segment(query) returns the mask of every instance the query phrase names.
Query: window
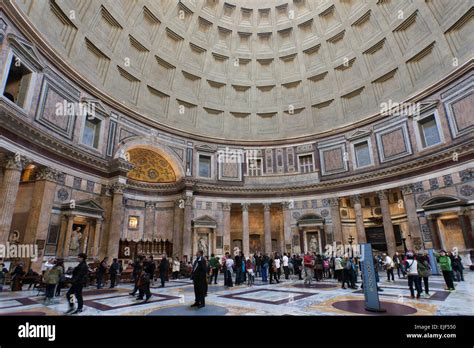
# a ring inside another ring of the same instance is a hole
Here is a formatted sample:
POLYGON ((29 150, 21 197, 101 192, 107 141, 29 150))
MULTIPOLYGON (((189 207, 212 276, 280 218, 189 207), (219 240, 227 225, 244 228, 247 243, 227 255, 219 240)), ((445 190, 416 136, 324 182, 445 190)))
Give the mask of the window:
POLYGON ((365 207, 369 207, 371 206, 370 202, 370 198, 364 198, 364 205, 365 207))
POLYGON ((432 115, 425 117, 418 122, 419 131, 421 144, 423 148, 429 147, 441 143, 441 139, 436 120, 435 115, 432 115))
POLYGON ((97 149, 99 146, 100 132, 101 120, 97 118, 93 118, 87 117, 86 118, 83 134, 82 143, 86 145, 97 149))
POLYGON ((12 58, 8 75, 3 93, 3 96, 22 108, 26 108, 26 101, 30 84, 31 79, 33 74, 31 70, 26 67, 18 57, 12 56, 12 58))
POLYGON ((135 230, 138 229, 139 223, 139 217, 137 216, 129 216, 128 223, 128 228, 131 229, 135 230))
POLYGON ((355 146, 354 147, 355 161, 356 168, 358 168, 368 166, 372 164, 372 162, 370 152, 370 147, 368 141, 364 141, 353 145, 355 146))
POLYGON ((313 156, 310 154, 308 155, 303 155, 299 156, 299 172, 302 173, 306 173, 313 172, 314 170, 313 160, 313 156))
POLYGON ((399 199, 398 197, 398 193, 396 192, 395 191, 392 195, 393 199, 393 203, 397 203, 399 199))
POLYGON ((211 178, 211 156, 203 155, 199 155, 199 164, 198 173, 200 177, 207 178, 211 178))
POLYGON ((258 158, 257 159, 253 158, 252 159, 248 159, 247 166, 248 172, 248 176, 261 176, 262 174, 262 159, 258 158))

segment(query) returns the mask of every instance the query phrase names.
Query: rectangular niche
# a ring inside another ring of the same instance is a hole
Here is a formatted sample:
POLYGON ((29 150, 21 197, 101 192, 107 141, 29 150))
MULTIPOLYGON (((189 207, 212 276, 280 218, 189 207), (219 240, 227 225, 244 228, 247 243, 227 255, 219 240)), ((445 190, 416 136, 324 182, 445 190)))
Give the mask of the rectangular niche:
POLYGON ((246 53, 250 54, 251 52, 251 41, 252 33, 246 32, 238 32, 238 36, 237 41, 238 41, 237 48, 236 52, 246 53))
POLYGON ((362 79, 361 72, 357 62, 356 58, 352 58, 345 64, 336 67, 335 70, 336 75, 339 86, 339 88, 343 89, 349 85, 360 83, 362 79))
POLYGON ((217 29, 217 42, 215 46, 215 48, 222 49, 226 51, 230 51, 230 43, 231 35, 232 31, 226 28, 225 28, 218 26, 217 29))
POLYGON ((157 56, 155 56, 155 62, 152 62, 150 70, 150 77, 151 77, 158 82, 170 87, 175 73, 175 67, 171 64, 157 56))
POLYGON ((474 88, 472 82, 473 78, 472 75, 465 80, 465 83, 461 83, 448 93, 442 95, 442 99, 448 120, 452 136, 455 138, 472 133, 474 129, 474 117, 472 116, 474 111, 474 88))
POLYGON ((341 96, 341 101, 343 109, 344 115, 354 117, 354 115, 360 114, 363 110, 367 108, 367 103, 364 91, 365 87, 361 87, 347 94, 341 96))
POLYGON ((257 59, 257 80, 273 79, 275 75, 274 66, 274 61, 273 57, 268 59, 257 59))
POLYGON ((280 51, 283 50, 294 48, 293 32, 293 28, 291 27, 286 29, 280 30, 278 32, 278 38, 279 44, 278 46, 280 51))
POLYGON ((363 53, 366 63, 368 70, 372 73, 378 70, 382 70, 386 65, 387 61, 392 61, 392 55, 388 46, 385 38, 375 44, 365 51, 363 53))
POLYGON ((218 1, 214 0, 205 0, 202 9, 202 11, 209 15, 213 17, 216 15, 217 9, 218 1))
POLYGON ((278 113, 275 112, 271 113, 257 113, 256 126, 258 134, 269 134, 277 132, 278 130, 277 114, 278 113))
POLYGON ((221 20, 230 24, 233 24, 234 22, 235 12, 236 6, 232 4, 225 2, 224 2, 223 6, 223 10, 221 20))
POLYGON ((124 49, 123 54, 124 59, 129 58, 129 62, 131 67, 141 72, 143 68, 147 56, 149 52, 149 50, 137 40, 129 34, 129 45, 125 45, 124 49))
POLYGON ((106 45, 113 51, 123 28, 119 23, 110 13, 104 6, 101 6, 95 20, 91 26, 92 30, 91 31, 95 33, 98 39, 106 45))
POLYGON ((415 86, 419 83, 423 82, 434 76, 433 74, 437 71, 432 68, 442 66, 440 57, 435 41, 414 56, 407 61, 406 64, 413 85, 415 86))
POLYGON ((296 15, 296 18, 299 18, 306 15, 311 13, 312 11, 310 4, 308 0, 294 0, 293 3, 296 15))
POLYGON ((50 32, 55 35, 58 40, 63 46, 65 50, 68 57, 77 32, 77 28, 68 17, 62 10, 55 1, 50 1, 50 10, 55 15, 51 17, 51 21, 50 25, 51 29, 50 32))
POLYGON ((181 71, 181 84, 177 86, 181 87, 181 91, 195 98, 197 98, 199 94, 201 77, 197 76, 184 71, 181 71))
POLYGON ((380 28, 375 17, 372 14, 371 10, 369 10, 357 20, 352 24, 355 33, 360 45, 364 45, 381 32, 380 28))
POLYGON ((300 42, 304 45, 304 44, 312 41, 317 39, 318 38, 316 34, 315 33, 315 28, 314 21, 311 17, 311 19, 305 22, 298 25, 299 32, 298 34, 300 42))
POLYGON ((323 102, 312 105, 312 114, 313 124, 318 126, 318 131, 325 131, 333 127, 338 125, 337 123, 339 119, 339 113, 336 108, 336 104, 334 100, 335 99, 331 99, 323 102))
POLYGON ((294 111, 286 110, 283 113, 283 124, 286 124, 285 128, 294 131, 299 130, 303 130, 307 129, 308 125, 308 121, 306 109, 302 107, 292 110, 294 111))
POLYGON ((418 13, 418 11, 416 11, 412 14, 402 23, 393 31, 394 36, 402 53, 405 54, 409 50, 414 47, 422 40, 430 34, 430 30, 424 22, 421 17, 418 13))
POLYGON ((317 44, 319 45, 314 46, 303 51, 304 55, 304 60, 306 68, 306 70, 316 69, 325 65, 324 57, 323 56, 320 52, 321 44, 317 44))
POLYGON ((161 117, 166 118, 168 114, 170 96, 150 86, 147 86, 148 91, 150 96, 148 104, 148 108, 153 111, 154 114, 158 114, 161 117))
POLYGON ((271 25, 272 21, 271 20, 271 12, 270 8, 265 8, 267 9, 259 9, 258 12, 258 26, 267 26, 271 25))
POLYGON ((182 45, 184 38, 179 35, 168 28, 166 28, 166 31, 161 43, 160 44, 161 49, 171 55, 175 57, 179 55, 182 45))
POLYGON ((345 40, 345 30, 342 31, 336 35, 328 39, 327 42, 332 59, 336 59, 342 57, 350 52, 350 47, 346 38, 345 40))
POLYGON ((234 112, 230 112, 229 116, 226 120, 226 128, 228 133, 233 134, 237 134, 241 133, 245 134, 250 132, 250 113, 234 112))
POLYGON ((134 24, 134 28, 141 31, 146 38, 151 42, 154 41, 158 32, 161 22, 153 13, 147 6, 143 6, 142 10, 136 20, 134 24))
POLYGON ((275 9, 275 16, 277 24, 288 22, 289 22, 289 15, 288 8, 288 4, 283 4, 279 6, 276 6, 275 9))
POLYGON ((338 14, 334 5, 333 5, 328 8, 319 14, 323 29, 326 33, 330 31, 341 24, 341 20, 339 14, 338 14))
POLYGON ((280 57, 281 68, 281 72, 285 77, 289 75, 299 74, 299 67, 297 55, 296 53, 291 55, 280 57))
POLYGON ((257 86, 257 99, 260 106, 274 106, 276 102, 276 94, 275 85, 269 85, 265 86, 257 86))
POLYGON ((398 68, 397 68, 382 76, 372 82, 372 84, 377 101, 385 100, 390 98, 402 89, 402 86, 398 72, 398 68))
POLYGON ((218 104, 223 106, 225 103, 225 84, 219 82, 207 80, 208 87, 205 95, 208 102, 210 102, 214 104, 218 104))
POLYGON ((258 38, 258 43, 257 48, 256 46, 258 52, 273 52, 272 34, 271 32, 267 32, 265 33, 259 33, 257 34, 258 38))
POLYGON ((223 116, 224 112, 221 110, 212 109, 208 108, 203 108, 202 111, 198 114, 197 125, 198 128, 204 130, 208 130, 216 132, 223 130, 223 116))
POLYGON ((300 102, 303 98, 303 90, 302 86, 301 81, 296 81, 290 83, 282 84, 282 99, 284 103, 289 103, 287 104, 300 102))
POLYGON ((470 49, 472 57, 472 46, 465 44, 469 42, 472 43, 474 40, 474 7, 471 7, 460 19, 445 32, 445 36, 453 53, 454 56, 457 56, 470 53, 469 52, 470 49))
POLYGON ((104 85, 110 63, 110 58, 107 56, 90 41, 85 37, 85 43, 86 49, 84 52, 85 57, 83 61, 85 66, 89 68, 92 74, 104 85))
POLYGON ((180 124, 184 123, 184 125, 196 125, 197 105, 187 102, 182 100, 176 99, 176 109, 175 107, 176 112, 173 112, 173 115, 177 115, 173 119, 175 123, 180 124))
POLYGON ((231 105, 233 106, 240 107, 238 106, 247 108, 250 107, 250 86, 246 86, 232 85, 232 92, 231 105))
POLYGON ((227 72, 227 68, 228 62, 229 57, 217 54, 218 53, 212 53, 213 60, 213 64, 209 67, 209 72, 213 72, 212 73, 217 75, 226 76, 227 72))
POLYGON ((186 64, 194 67, 201 71, 202 71, 204 66, 206 55, 206 50, 192 43, 189 43, 188 50, 188 54, 186 60, 185 59, 186 64))
POLYGON ((240 15, 240 22, 239 24, 243 26, 249 26, 249 27, 253 25, 253 13, 252 9, 245 8, 241 8, 240 15))
POLYGON ((237 73, 235 73, 234 78, 238 80, 250 80, 251 78, 251 63, 250 65, 251 59, 239 58, 237 60, 233 62, 234 66, 234 67, 232 68, 237 69, 237 73), (235 67, 236 64, 239 66, 235 67))
POLYGON ((117 88, 122 92, 123 96, 127 98, 136 105, 137 101, 140 84, 140 80, 122 68, 118 66, 117 67, 122 82, 118 84, 117 88))
POLYGON ((344 140, 332 140, 326 142, 318 143, 318 148, 320 160, 321 168, 321 173, 323 176, 341 173, 348 171, 348 158, 346 149, 346 145, 344 140))
POLYGON ((380 125, 374 131, 376 138, 380 161, 382 163, 401 158, 412 154, 412 150, 408 132, 408 127, 406 121, 398 122, 400 121, 386 125, 380 125))
POLYGON ((196 31, 194 32, 194 36, 202 41, 206 43, 209 43, 210 34, 213 23, 201 17, 198 17, 197 25, 196 27, 196 31))
POLYGON ((192 20, 193 12, 181 2, 179 2, 175 9, 174 17, 178 19, 179 20, 174 21, 175 24, 179 26, 185 31, 187 31, 192 20))
POLYGON ((311 95, 312 99, 320 98, 322 96, 332 93, 332 87, 327 79, 326 80, 328 73, 327 71, 324 72, 316 75, 309 78, 311 95))

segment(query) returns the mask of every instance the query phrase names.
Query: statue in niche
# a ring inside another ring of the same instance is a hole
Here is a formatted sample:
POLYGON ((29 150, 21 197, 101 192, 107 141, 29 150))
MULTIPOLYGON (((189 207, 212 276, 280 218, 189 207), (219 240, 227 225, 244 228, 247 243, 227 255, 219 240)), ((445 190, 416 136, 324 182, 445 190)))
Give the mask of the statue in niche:
POLYGON ((316 254, 319 250, 318 239, 317 241, 316 235, 312 235, 310 238, 308 248, 310 252, 316 252, 316 254))
POLYGON ((203 251, 203 255, 208 255, 208 239, 206 235, 200 235, 198 242, 198 250, 202 250, 203 251))
POLYGON ((69 248, 70 254, 71 256, 75 256, 79 254, 81 251, 81 246, 83 235, 83 229, 79 226, 76 225, 73 229, 73 231, 71 235, 71 240, 69 248))

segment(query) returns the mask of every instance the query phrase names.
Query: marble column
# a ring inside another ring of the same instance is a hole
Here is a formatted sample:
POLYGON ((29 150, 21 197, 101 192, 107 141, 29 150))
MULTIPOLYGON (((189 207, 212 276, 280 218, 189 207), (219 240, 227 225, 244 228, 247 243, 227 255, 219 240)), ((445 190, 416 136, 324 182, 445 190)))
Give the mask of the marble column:
POLYGON ((249 254, 249 228, 250 230, 249 223, 249 216, 248 209, 250 204, 248 203, 241 203, 242 209, 242 243, 243 249, 242 251, 246 258, 249 254))
POLYGON ((61 255, 64 258, 69 256, 69 248, 71 240, 72 233, 74 220, 74 215, 70 215, 68 216, 67 217, 67 221, 66 230, 65 230, 63 242, 60 249, 61 255))
POLYGON ((155 203, 151 202, 146 202, 145 204, 144 235, 144 239, 150 241, 152 241, 154 237, 155 221, 155 203))
POLYGON ((343 243, 342 225, 341 222, 340 214, 339 201, 339 197, 334 197, 329 199, 331 214, 332 223, 333 235, 333 241, 337 243, 343 243))
POLYGON ((231 211, 231 203, 230 203, 224 202, 226 203, 222 203, 223 217, 223 241, 224 253, 227 251, 231 252, 231 237, 230 233, 231 227, 230 217, 231 211), (225 248, 227 247, 228 249, 225 248))
MULTIPOLYGON (((35 244, 38 239, 44 241, 43 246, 45 244, 48 234, 52 209, 57 186, 58 172, 50 168, 40 168, 36 175, 36 179, 33 190, 31 204, 25 229, 25 233, 24 244, 35 244)), ((33 271, 40 272, 42 263, 42 256, 38 260, 31 265, 33 271)), ((44 255, 44 250, 38 250, 39 255, 44 255)))
POLYGON ((438 227, 437 220, 437 215, 427 215, 426 217, 428 226, 430 230, 432 240, 432 244, 434 249, 438 250, 442 247, 441 243, 440 234, 438 227))
POLYGON ((473 248, 473 239, 474 241, 473 234, 471 224, 467 215, 464 215, 468 212, 463 211, 459 211, 458 216, 459 222, 463 236, 464 241, 466 250, 469 250, 473 248))
POLYGON ((407 216, 408 226, 408 234, 411 235, 412 241, 417 243, 413 243, 413 247, 414 245, 419 243, 420 246, 423 247, 423 241, 422 237, 421 228, 416 210, 416 206, 413 188, 413 185, 406 185, 401 187, 402 192, 403 196, 404 208, 407 216))
POLYGON ((99 250, 99 246, 101 238, 102 224, 102 219, 96 219, 96 221, 94 231, 94 236, 93 245, 91 249, 91 254, 90 256, 96 259, 100 259, 99 250))
POLYGON ((192 192, 189 193, 184 198, 183 196, 184 202, 184 225, 183 230, 184 228, 183 235, 183 255, 186 255, 188 257, 188 261, 193 259, 192 250, 192 228, 193 210, 193 206, 194 197, 192 196, 192 192))
POLYGON ((182 213, 184 209, 184 200, 180 199, 175 201, 174 207, 173 228, 173 256, 182 257, 182 244, 183 228, 183 224, 182 213))
POLYGON ((283 216, 283 233, 284 239, 283 248, 282 252, 291 252, 292 248, 292 241, 291 220, 291 203, 289 202, 282 202, 283 216), (287 250, 287 245, 290 245, 290 250, 287 250))
POLYGON ((360 195, 354 195, 350 197, 354 208, 355 214, 356 229, 357 235, 357 243, 360 244, 365 243, 367 242, 366 238, 363 213, 360 199, 360 195))
POLYGON ((271 203, 264 203, 264 250, 269 256, 272 251, 272 245, 271 224, 271 203))
POLYGON ((21 177, 21 173, 26 164, 26 159, 22 156, 15 155, 7 157, 2 182, 2 188, 0 192, 0 243, 7 243, 11 227, 13 216, 16 201, 21 177))
POLYGON ((387 194, 387 190, 376 191, 380 201, 380 205, 382 213, 384 231, 387 247, 387 252, 391 257, 395 254, 396 250, 396 241, 392 222, 391 217, 390 209, 387 194))
POLYGON ((109 226, 109 228, 107 254, 110 260, 111 259, 118 257, 119 248, 119 244, 121 236, 123 219, 122 218, 124 213, 123 204, 123 196, 126 185, 122 183, 116 183, 112 185, 111 190, 113 192, 111 220, 109 226))

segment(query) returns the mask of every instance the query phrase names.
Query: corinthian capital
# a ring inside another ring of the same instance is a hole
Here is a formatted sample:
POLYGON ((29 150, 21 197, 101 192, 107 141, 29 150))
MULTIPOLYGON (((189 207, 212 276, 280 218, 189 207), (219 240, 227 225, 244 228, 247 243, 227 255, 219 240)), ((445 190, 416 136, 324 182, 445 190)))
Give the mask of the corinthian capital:
POLYGON ((405 185, 401 187, 401 188, 403 195, 405 195, 412 194, 414 191, 414 186, 411 184, 407 185, 405 185))
POLYGON ((361 202, 361 196, 358 194, 350 196, 351 201, 353 205, 356 204, 360 204, 361 202))
POLYGON ((184 205, 187 206, 192 206, 193 203, 195 198, 192 196, 185 196, 183 197, 184 203, 184 205))
POLYGON ((329 199, 329 202, 330 206, 334 207, 338 207, 339 205, 339 197, 333 197, 329 199))
POLYGON ((378 190, 380 191, 376 191, 376 193, 379 199, 382 200, 387 200, 387 192, 389 191, 385 190, 378 190))
POLYGON ((222 203, 222 210, 225 211, 230 211, 231 209, 231 203, 227 202, 223 202, 225 203, 222 203))
POLYGON ((115 183, 109 186, 110 191, 114 194, 123 194, 125 189, 126 189, 126 184, 120 183, 115 183))
POLYGON ((42 180, 53 181, 53 182, 57 181, 59 176, 59 172, 51 168, 47 167, 41 167, 36 174, 36 180, 42 180))
POLYGON ((31 163, 25 156, 17 153, 17 154, 8 155, 5 161, 5 168, 11 170, 16 170, 21 171, 30 163, 31 163))
POLYGON ((251 204, 247 202, 243 202, 242 204, 241 202, 242 210, 244 211, 248 211, 250 205, 251 204))

